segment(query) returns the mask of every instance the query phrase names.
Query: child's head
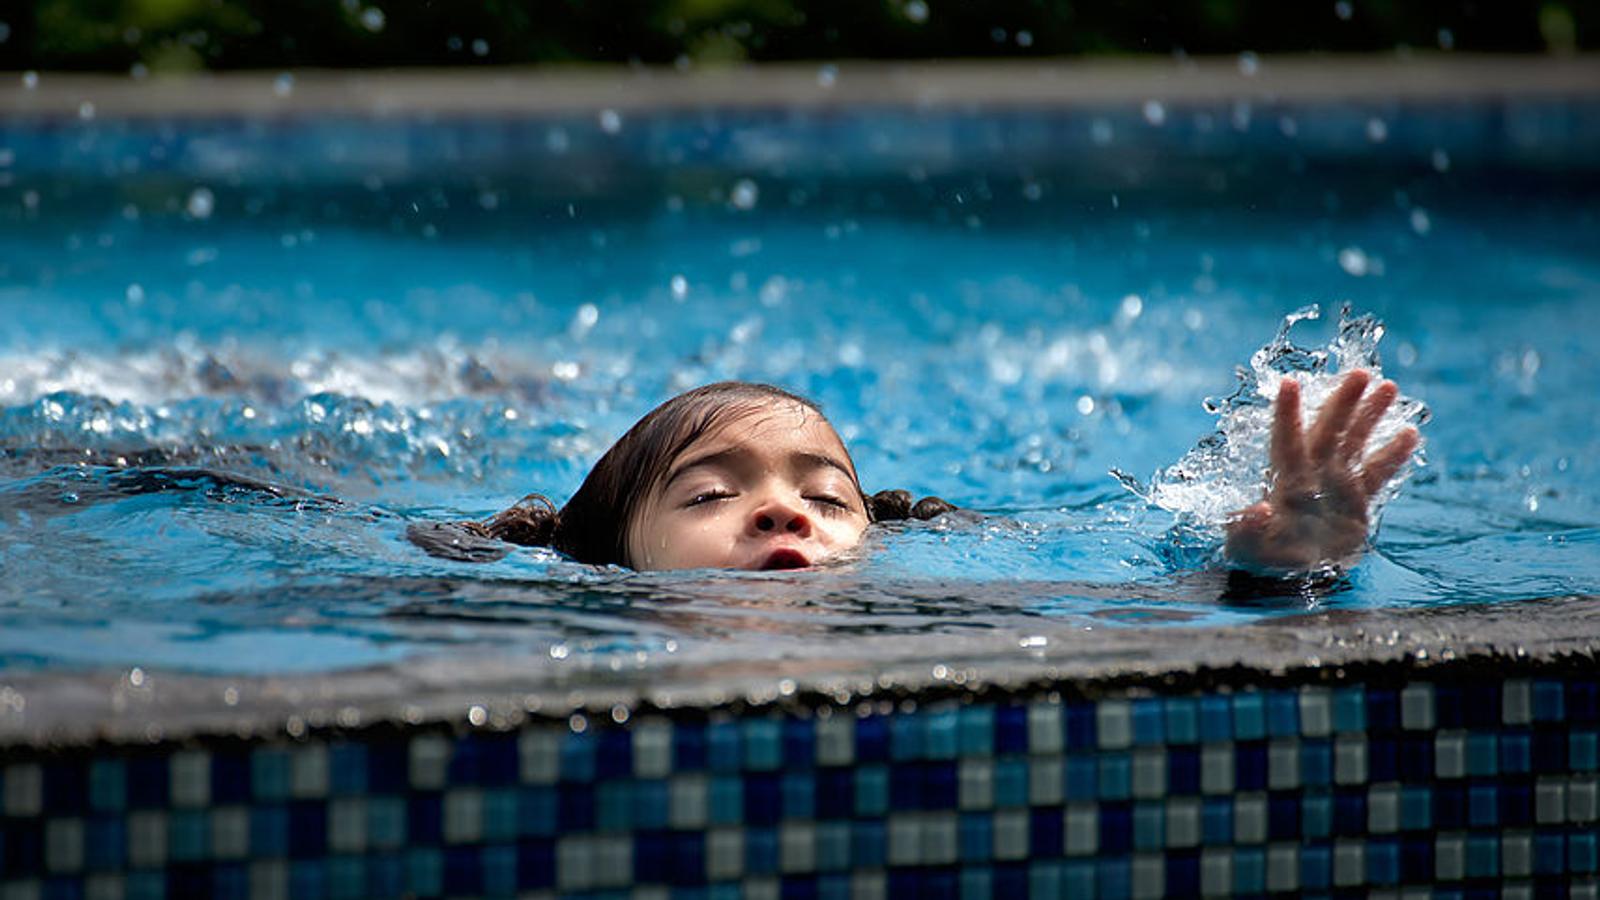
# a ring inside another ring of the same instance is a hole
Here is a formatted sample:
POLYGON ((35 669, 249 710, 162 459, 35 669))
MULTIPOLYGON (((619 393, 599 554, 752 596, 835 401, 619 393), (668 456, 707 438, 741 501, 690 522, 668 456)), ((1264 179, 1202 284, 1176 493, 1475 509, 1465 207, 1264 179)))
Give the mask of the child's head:
POLYGON ((498 515, 487 524, 491 534, 519 543, 548 544, 581 562, 623 565, 639 569, 720 568, 792 568, 812 565, 856 546, 870 521, 886 518, 927 517, 951 507, 931 497, 912 508, 905 492, 891 491, 870 498, 862 491, 850 455, 816 404, 772 386, 727 381, 697 388, 668 400, 646 415, 606 452, 559 515, 540 497, 536 506, 521 505, 498 515))

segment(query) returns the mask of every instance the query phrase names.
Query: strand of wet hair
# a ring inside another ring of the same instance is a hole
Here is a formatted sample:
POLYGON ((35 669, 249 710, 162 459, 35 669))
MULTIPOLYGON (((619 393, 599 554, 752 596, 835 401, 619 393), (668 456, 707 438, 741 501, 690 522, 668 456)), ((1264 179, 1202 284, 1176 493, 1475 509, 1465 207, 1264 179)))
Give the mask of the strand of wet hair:
POLYGON ((468 530, 483 537, 492 538, 523 546, 552 547, 560 522, 560 514, 551 500, 541 494, 529 494, 510 507, 481 522, 471 521, 460 523, 468 530))
POLYGON ((928 496, 916 501, 910 492, 898 489, 878 491, 865 499, 870 522, 881 522, 912 519, 928 520, 944 513, 954 511, 957 507, 939 497, 928 496))

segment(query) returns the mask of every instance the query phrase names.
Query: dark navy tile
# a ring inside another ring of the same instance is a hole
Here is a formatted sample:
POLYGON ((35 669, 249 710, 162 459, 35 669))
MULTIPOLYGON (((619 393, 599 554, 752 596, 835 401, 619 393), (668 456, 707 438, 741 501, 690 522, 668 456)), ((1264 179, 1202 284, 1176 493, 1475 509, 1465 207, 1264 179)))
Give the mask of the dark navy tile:
POLYGON ((790 875, 782 878, 780 882, 780 900, 818 900, 818 885, 815 877, 802 875, 790 875))
POLYGON ((1096 707, 1092 704, 1066 704, 1064 711, 1066 747, 1070 750, 1091 750, 1097 748, 1096 715, 1096 707))
POLYGON ((221 898, 249 897, 249 871, 245 863, 221 863, 213 864, 211 871, 211 883, 209 896, 221 898))
POLYGON ((1059 807, 1033 808, 1030 817, 1030 833, 1029 843, 1031 856, 1036 859, 1047 859, 1061 856, 1063 851, 1064 823, 1062 811, 1059 807))
POLYGON ((1463 701, 1466 727, 1477 729, 1490 729, 1499 727, 1502 723, 1503 707, 1501 685, 1497 682, 1484 682, 1469 685, 1465 688, 1463 701))
POLYGON ((922 808, 922 772, 919 765, 904 762, 889 767, 890 808, 894 811, 916 810, 922 808))
MULTIPOLYGON (((329 781, 329 793, 338 796, 358 796, 369 793, 367 776, 368 768, 366 745, 354 742, 342 741, 330 745, 328 749, 329 781)), ((213 770, 217 760, 213 756, 213 770)), ((213 796, 213 803, 217 802, 213 796)))
POLYGON ((1344 836, 1364 836, 1367 832, 1367 817, 1366 794, 1364 789, 1337 791, 1334 796, 1334 830, 1336 834, 1344 836))
POLYGON ((166 870, 168 897, 204 897, 209 895, 214 883, 210 866, 205 864, 187 863, 169 865, 166 870))
POLYGON ((888 871, 886 882, 888 896, 893 898, 910 897, 920 897, 924 889, 920 872, 913 868, 895 868, 888 871))
POLYGON ((775 829, 768 827, 746 827, 745 832, 745 872, 750 875, 764 875, 777 873, 779 861, 779 851, 777 833, 775 829))
POLYGON ((1019 754, 1026 753, 1028 748, 1026 708, 1019 705, 1005 705, 997 707, 995 724, 996 730, 995 750, 997 754, 1019 754))
POLYGON ((855 806, 854 797, 855 778, 853 769, 846 767, 830 767, 817 770, 817 814, 819 818, 828 819, 850 818, 853 814, 855 806))
POLYGON ((169 759, 165 756, 141 756, 127 760, 127 795, 129 808, 161 808, 169 805, 169 759))
POLYGON ((1534 816, 1532 788, 1525 783, 1507 783, 1499 787, 1500 826, 1505 827, 1524 827, 1532 824, 1534 816))
POLYGON ((1566 869, 1566 842, 1565 835, 1557 831, 1535 833, 1534 840, 1534 873, 1540 875, 1562 875, 1566 869))
POLYGON ((1399 741, 1399 779, 1408 783, 1427 783, 1432 781, 1436 754, 1436 749, 1432 733, 1421 735, 1407 735, 1399 741))
POLYGON ((80 761, 57 761, 42 766, 42 797, 45 810, 53 817, 82 815, 88 808, 88 777, 87 764, 80 761))
POLYGON ((632 745, 632 733, 624 729, 608 729, 597 734, 596 743, 595 767, 597 779, 604 780, 631 777, 633 770, 632 745))
POLYGON ((1273 792, 1268 798, 1268 833, 1271 840, 1291 840, 1300 838, 1300 818, 1301 796, 1299 792, 1285 792, 1273 792))
POLYGON ((1370 737, 1368 741, 1368 781, 1373 784, 1398 780, 1399 775, 1398 756, 1398 742, 1392 737, 1370 737))
POLYGON ((484 889, 483 868, 481 864, 479 847, 447 847, 444 852, 443 886, 446 894, 453 896, 474 896, 482 894, 484 889))
POLYGON ((1434 796, 1433 825, 1435 829, 1448 830, 1464 828, 1467 823, 1467 796, 1466 787, 1460 783, 1441 781, 1434 786, 1434 796))
POLYGON ((387 741, 367 745, 367 780, 369 790, 375 794, 391 794, 405 792, 409 787, 409 752, 407 744, 397 741, 387 741))
POLYGON ((1029 896, 1029 882, 1026 864, 1020 863, 1008 863, 995 866, 993 870, 992 897, 998 900, 1002 898, 1021 898, 1029 896))
POLYGON ((517 866, 517 886, 520 891, 531 891, 554 887, 556 874, 555 843, 553 839, 522 839, 516 844, 517 866))
POLYGON ((705 832, 697 830, 670 833, 669 875, 668 880, 675 885, 693 885, 703 883, 706 877, 705 866, 705 832))
POLYGON ((886 844, 885 821, 880 818, 856 820, 851 827, 851 866, 857 869, 882 868, 886 858, 886 844))
POLYGON ((288 807, 288 847, 290 856, 299 859, 319 858, 327 855, 327 805, 324 801, 305 800, 291 803, 288 807))
POLYGON ((816 755, 815 742, 815 722, 810 719, 791 719, 784 720, 782 728, 783 764, 788 770, 809 769, 815 766, 816 755))
POLYGON ((959 790, 958 773, 958 765, 955 761, 944 762, 927 762, 923 764, 923 790, 922 809, 951 809, 957 807, 959 790))
POLYGON ((251 783, 250 759, 246 750, 224 750, 212 754, 210 761, 210 799, 212 804, 217 806, 242 804, 250 801, 251 783))
POLYGON ((924 877, 921 896, 934 900, 957 900, 960 894, 959 881, 954 870, 944 867, 937 867, 926 870, 924 877))
POLYGON ((1485 783, 1473 783, 1468 786, 1467 801, 1468 825, 1474 828, 1491 828, 1499 825, 1499 793, 1495 784, 1485 783))
POLYGON ((1534 772, 1544 774, 1562 773, 1568 770, 1568 755, 1569 735, 1565 728, 1541 728, 1532 733, 1532 767, 1534 772))
POLYGON ((1254 791, 1266 789, 1268 770, 1267 765, 1268 756, 1266 743, 1262 741, 1239 742, 1235 747, 1235 781, 1236 791, 1254 791))
MULTIPOLYGON (((366 859, 367 895, 371 897, 395 897, 406 893, 406 860, 400 852, 369 854, 366 859)), ((223 896, 246 896, 246 894, 223 896)))
POLYGON ((1398 692, 1388 688, 1368 688, 1366 702, 1367 729, 1369 734, 1377 733, 1384 734, 1395 732, 1400 729, 1401 721, 1398 692))
POLYGON ((744 821, 751 825, 774 825, 781 819, 781 785, 777 773, 746 773, 743 782, 743 797, 744 821))
POLYGON ((1131 804, 1123 803, 1105 803, 1099 807, 1099 852, 1103 855, 1127 854, 1131 849, 1133 839, 1132 816, 1131 804))
POLYGON ((707 743, 704 723, 691 722, 687 723, 675 723, 672 727, 672 767, 674 772, 687 772, 704 770, 707 766, 707 743))
POLYGON ((1585 679, 1569 681, 1566 685, 1566 718, 1569 723, 1589 724, 1600 720, 1600 684, 1593 680, 1585 679))
POLYGON ((580 783, 564 783, 559 786, 557 796, 557 817, 561 833, 593 830, 596 816, 595 792, 592 784, 580 783))
POLYGON ((636 831, 633 836, 633 869, 632 878, 635 883, 661 883, 667 881, 671 865, 672 851, 669 834, 661 831, 636 831))
POLYGON ((1189 897, 1198 896, 1200 891, 1200 871, 1198 854, 1191 851, 1172 851, 1167 854, 1165 862, 1165 897, 1189 897))
POLYGON ((857 720, 856 727, 855 757, 857 762, 879 762, 887 760, 889 747, 888 724, 884 716, 868 716, 857 720))
POLYGON ((1195 747, 1170 746, 1167 753, 1168 771, 1168 793, 1174 795, 1186 795, 1200 793, 1200 750, 1195 747))
POLYGON ((1434 692, 1435 714, 1435 724, 1438 729, 1458 729, 1464 727, 1466 723, 1464 692, 1458 684, 1437 683, 1434 692))
POLYGON ((1424 884, 1433 881, 1435 877, 1435 862, 1434 858, 1435 842, 1431 835, 1404 838, 1400 845, 1400 876, 1405 883, 1424 884))
POLYGON ((42 819, 14 819, 9 821, 0 820, 0 874, 9 879, 18 879, 39 874, 43 867, 43 851, 42 819))

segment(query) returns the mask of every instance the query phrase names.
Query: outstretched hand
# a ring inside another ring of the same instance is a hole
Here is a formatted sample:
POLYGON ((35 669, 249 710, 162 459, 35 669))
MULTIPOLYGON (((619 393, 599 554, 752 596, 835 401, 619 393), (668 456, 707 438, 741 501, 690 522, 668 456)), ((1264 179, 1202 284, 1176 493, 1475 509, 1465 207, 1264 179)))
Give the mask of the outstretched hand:
POLYGON ((1304 571, 1349 563, 1360 553, 1367 538, 1369 501, 1397 473, 1421 441, 1417 429, 1409 426, 1372 454, 1366 453, 1369 437, 1399 393, 1395 383, 1385 380, 1368 392, 1371 375, 1362 369, 1349 372, 1328 397, 1309 432, 1302 428, 1299 383, 1284 378, 1275 402, 1270 450, 1269 486, 1264 500, 1235 513, 1227 527, 1226 554, 1231 562, 1253 568, 1282 571, 1304 571))

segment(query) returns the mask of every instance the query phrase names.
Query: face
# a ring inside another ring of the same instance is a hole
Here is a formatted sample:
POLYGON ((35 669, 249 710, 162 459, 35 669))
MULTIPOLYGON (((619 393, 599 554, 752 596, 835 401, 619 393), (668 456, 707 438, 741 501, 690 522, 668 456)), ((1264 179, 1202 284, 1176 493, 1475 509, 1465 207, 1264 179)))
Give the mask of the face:
POLYGON ((629 554, 636 569, 730 568, 745 569, 799 568, 814 565, 857 545, 869 521, 850 459, 833 428, 815 411, 787 401, 777 401, 734 418, 694 442, 671 462, 662 481, 643 499, 628 534, 629 554))

